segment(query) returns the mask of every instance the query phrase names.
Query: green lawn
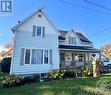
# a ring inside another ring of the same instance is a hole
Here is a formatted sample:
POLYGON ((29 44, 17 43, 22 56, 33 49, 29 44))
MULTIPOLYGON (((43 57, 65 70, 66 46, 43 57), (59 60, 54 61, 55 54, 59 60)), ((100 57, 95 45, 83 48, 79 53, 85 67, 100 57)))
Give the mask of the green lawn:
POLYGON ((10 88, 11 89, 4 88, 0 88, 0 95, 111 95, 111 73, 103 75, 99 78, 95 78, 97 79, 91 77, 85 78, 77 78, 66 80, 59 80, 46 82, 42 83, 38 83, 28 84, 18 87, 10 88))

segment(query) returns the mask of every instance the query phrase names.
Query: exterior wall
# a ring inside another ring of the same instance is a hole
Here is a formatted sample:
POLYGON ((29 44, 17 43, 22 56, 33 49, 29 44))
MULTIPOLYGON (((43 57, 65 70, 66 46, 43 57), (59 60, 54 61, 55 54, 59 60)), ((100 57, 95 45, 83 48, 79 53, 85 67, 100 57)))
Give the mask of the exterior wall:
POLYGON ((39 38, 31 37, 31 31, 18 31, 20 32, 16 32, 14 52, 12 62, 11 70, 11 74, 25 74, 36 73, 40 73, 47 72, 52 69, 58 69, 59 67, 59 54, 57 46, 58 46, 57 39, 58 39, 57 37, 59 36, 52 34, 47 34, 45 38, 39 38), (52 49, 53 59, 52 57, 53 61, 53 65, 49 64, 30 64, 26 65, 25 63, 22 67, 20 64, 21 48, 32 49, 52 49))
POLYGON ((58 34, 56 32, 45 18, 42 14, 42 18, 38 18, 36 13, 36 15, 31 18, 17 29, 17 31, 15 31, 15 39, 14 50, 13 54, 11 67, 10 74, 18 75, 21 74, 26 74, 41 73, 45 73, 53 69, 58 69, 59 67, 59 59, 58 42, 58 34), (22 66, 20 65, 21 49, 21 48, 32 49, 52 49, 52 58, 53 64, 25 64, 22 66), (33 37, 32 34, 32 27, 33 25, 44 26, 45 28, 45 36, 44 38, 40 37, 33 37))
POLYGON ((56 34, 57 35, 56 31, 55 30, 45 16, 40 12, 39 12, 33 16, 23 24, 19 27, 18 26, 18 30, 28 31, 32 31, 32 29, 33 25, 42 26, 44 26, 47 34, 56 34), (38 17, 38 14, 42 15, 40 16, 42 17, 38 17))

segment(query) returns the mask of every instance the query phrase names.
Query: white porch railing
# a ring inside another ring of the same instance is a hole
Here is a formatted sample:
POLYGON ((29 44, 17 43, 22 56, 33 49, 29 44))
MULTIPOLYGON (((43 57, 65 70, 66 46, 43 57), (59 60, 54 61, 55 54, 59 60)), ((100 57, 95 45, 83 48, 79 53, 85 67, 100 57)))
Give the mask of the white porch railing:
POLYGON ((89 66, 90 68, 91 64, 91 61, 87 61, 79 62, 70 61, 68 62, 61 62, 60 64, 60 68, 75 68, 83 66, 89 66))

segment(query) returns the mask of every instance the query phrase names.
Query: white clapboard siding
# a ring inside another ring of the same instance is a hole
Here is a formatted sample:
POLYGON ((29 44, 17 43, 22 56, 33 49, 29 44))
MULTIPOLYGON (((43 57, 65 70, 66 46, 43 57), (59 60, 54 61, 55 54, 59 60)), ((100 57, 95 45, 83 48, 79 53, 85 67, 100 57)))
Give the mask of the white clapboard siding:
POLYGON ((56 31, 42 14, 40 13, 42 16, 42 18, 38 18, 38 15, 37 14, 35 15, 27 21, 16 30, 15 37, 14 51, 12 61, 10 74, 19 75, 19 74, 23 74, 40 73, 45 73, 53 69, 58 69, 59 67, 59 59, 58 42, 58 35, 56 31), (34 64, 22 65, 21 67, 20 63, 21 53, 21 48, 34 49, 47 49, 52 50, 52 58, 53 64, 34 64), (45 37, 35 37, 32 35, 32 31, 33 25, 36 25, 45 27, 45 37))
POLYGON ((12 69, 11 73, 14 74, 25 74, 34 73, 47 72, 52 69, 58 69, 59 67, 59 54, 57 46, 58 46, 58 41, 57 43, 58 39, 57 41, 58 38, 57 35, 53 34, 46 34, 45 38, 36 38, 38 37, 33 38, 30 36, 30 32, 32 31, 23 31, 21 32, 17 32, 16 35, 16 40, 14 53, 12 65, 12 69), (37 49, 52 49, 53 54, 52 58, 53 56, 52 61, 53 59, 53 65, 49 64, 35 64, 25 65, 21 66, 20 63, 21 52, 21 48, 37 49), (21 36, 18 35, 23 35, 21 36))

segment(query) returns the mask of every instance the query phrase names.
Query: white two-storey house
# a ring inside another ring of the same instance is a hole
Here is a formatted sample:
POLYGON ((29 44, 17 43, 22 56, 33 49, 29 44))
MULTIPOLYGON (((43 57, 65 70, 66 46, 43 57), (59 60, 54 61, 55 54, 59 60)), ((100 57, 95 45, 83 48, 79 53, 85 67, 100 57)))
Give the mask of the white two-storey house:
POLYGON ((29 16, 27 18, 20 22, 12 28, 13 33, 15 34, 15 38, 13 54, 11 64, 10 74, 16 75, 29 74, 42 73, 46 73, 54 69, 67 68, 75 68, 79 66, 86 65, 84 64, 90 65, 91 57, 92 53, 98 53, 99 55, 99 50, 93 48, 92 42, 89 41, 85 36, 80 33, 73 30, 67 31, 57 30, 45 14, 41 9, 40 9, 36 11, 29 16))

